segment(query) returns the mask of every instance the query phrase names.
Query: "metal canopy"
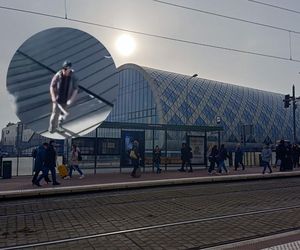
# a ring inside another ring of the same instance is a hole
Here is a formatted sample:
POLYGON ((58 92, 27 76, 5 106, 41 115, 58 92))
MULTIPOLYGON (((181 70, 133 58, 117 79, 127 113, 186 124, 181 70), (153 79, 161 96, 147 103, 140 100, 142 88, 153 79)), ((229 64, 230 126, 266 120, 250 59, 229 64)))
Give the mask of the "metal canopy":
POLYGON ((210 132, 214 132, 223 131, 223 127, 221 126, 205 126, 185 125, 178 125, 158 124, 153 124, 137 123, 117 122, 109 122, 105 121, 97 128, 106 128, 127 129, 133 129, 154 130, 166 130, 181 131, 210 132))

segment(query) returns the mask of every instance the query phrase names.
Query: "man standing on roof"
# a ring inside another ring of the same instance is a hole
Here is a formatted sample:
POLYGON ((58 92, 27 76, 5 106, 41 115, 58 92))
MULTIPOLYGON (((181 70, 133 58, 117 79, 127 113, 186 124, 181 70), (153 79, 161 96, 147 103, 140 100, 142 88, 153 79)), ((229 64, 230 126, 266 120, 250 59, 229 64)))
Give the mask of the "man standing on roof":
POLYGON ((62 132, 63 130, 61 127, 63 121, 65 120, 69 113, 68 113, 67 109, 74 101, 78 93, 78 80, 72 68, 72 63, 69 61, 65 61, 62 66, 62 69, 57 72, 52 79, 50 86, 50 92, 52 103, 52 113, 50 118, 49 131, 51 133, 57 132, 62 132))

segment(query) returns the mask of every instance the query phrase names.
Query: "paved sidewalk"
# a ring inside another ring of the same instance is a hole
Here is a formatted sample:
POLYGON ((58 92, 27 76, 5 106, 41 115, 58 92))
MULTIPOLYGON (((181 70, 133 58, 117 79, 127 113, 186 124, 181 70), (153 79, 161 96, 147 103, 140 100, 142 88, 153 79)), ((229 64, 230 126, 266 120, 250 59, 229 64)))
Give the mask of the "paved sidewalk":
POLYGON ((41 181, 42 187, 32 186, 31 182, 32 176, 26 176, 14 177, 11 179, 0 179, 0 198, 28 197, 33 196, 39 196, 69 193, 74 193, 105 190, 114 190, 130 188, 136 188, 173 185, 199 183, 204 183, 226 181, 236 181, 266 178, 276 178, 294 176, 300 176, 300 167, 291 172, 278 172, 278 169, 273 169, 273 174, 261 174, 262 168, 260 167, 248 167, 245 171, 241 170, 235 171, 231 169, 230 170, 229 174, 209 175, 206 169, 196 170, 192 173, 184 172, 179 172, 175 170, 169 170, 160 174, 150 172, 142 173, 141 178, 133 178, 127 173, 107 173, 86 175, 85 179, 80 179, 75 174, 71 180, 65 180, 59 177, 58 176, 58 181, 62 184, 58 186, 52 186, 51 183, 47 184, 41 181))

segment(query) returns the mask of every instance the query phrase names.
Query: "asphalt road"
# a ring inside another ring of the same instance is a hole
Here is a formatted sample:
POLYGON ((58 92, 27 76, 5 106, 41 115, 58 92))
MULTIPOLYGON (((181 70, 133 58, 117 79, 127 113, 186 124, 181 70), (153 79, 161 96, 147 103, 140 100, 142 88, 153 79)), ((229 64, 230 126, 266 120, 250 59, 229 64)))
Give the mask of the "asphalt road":
POLYGON ((0 249, 9 249, 110 249, 201 249, 279 233, 291 231, 300 229, 300 182, 298 178, 287 178, 246 182, 218 183, 195 185, 120 191, 31 199, 0 201, 0 249))

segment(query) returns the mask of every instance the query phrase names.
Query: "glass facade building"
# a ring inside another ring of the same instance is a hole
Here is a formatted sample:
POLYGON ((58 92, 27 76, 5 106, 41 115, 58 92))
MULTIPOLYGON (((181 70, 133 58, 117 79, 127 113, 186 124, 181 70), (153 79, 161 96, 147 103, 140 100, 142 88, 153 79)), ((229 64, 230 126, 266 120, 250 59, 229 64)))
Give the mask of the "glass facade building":
MULTIPOLYGON (((132 64, 127 64, 119 67, 119 93, 113 109, 107 120, 109 121, 156 124, 188 125, 211 126, 215 126, 217 117, 221 120, 220 124, 224 129, 222 137, 222 141, 229 143, 245 142, 250 143, 274 143, 282 138, 292 140, 293 136, 292 119, 292 108, 285 109, 283 105, 283 95, 275 93, 199 78, 193 78, 189 76, 143 67, 132 64)), ((299 120, 296 113, 297 121, 299 120)))

